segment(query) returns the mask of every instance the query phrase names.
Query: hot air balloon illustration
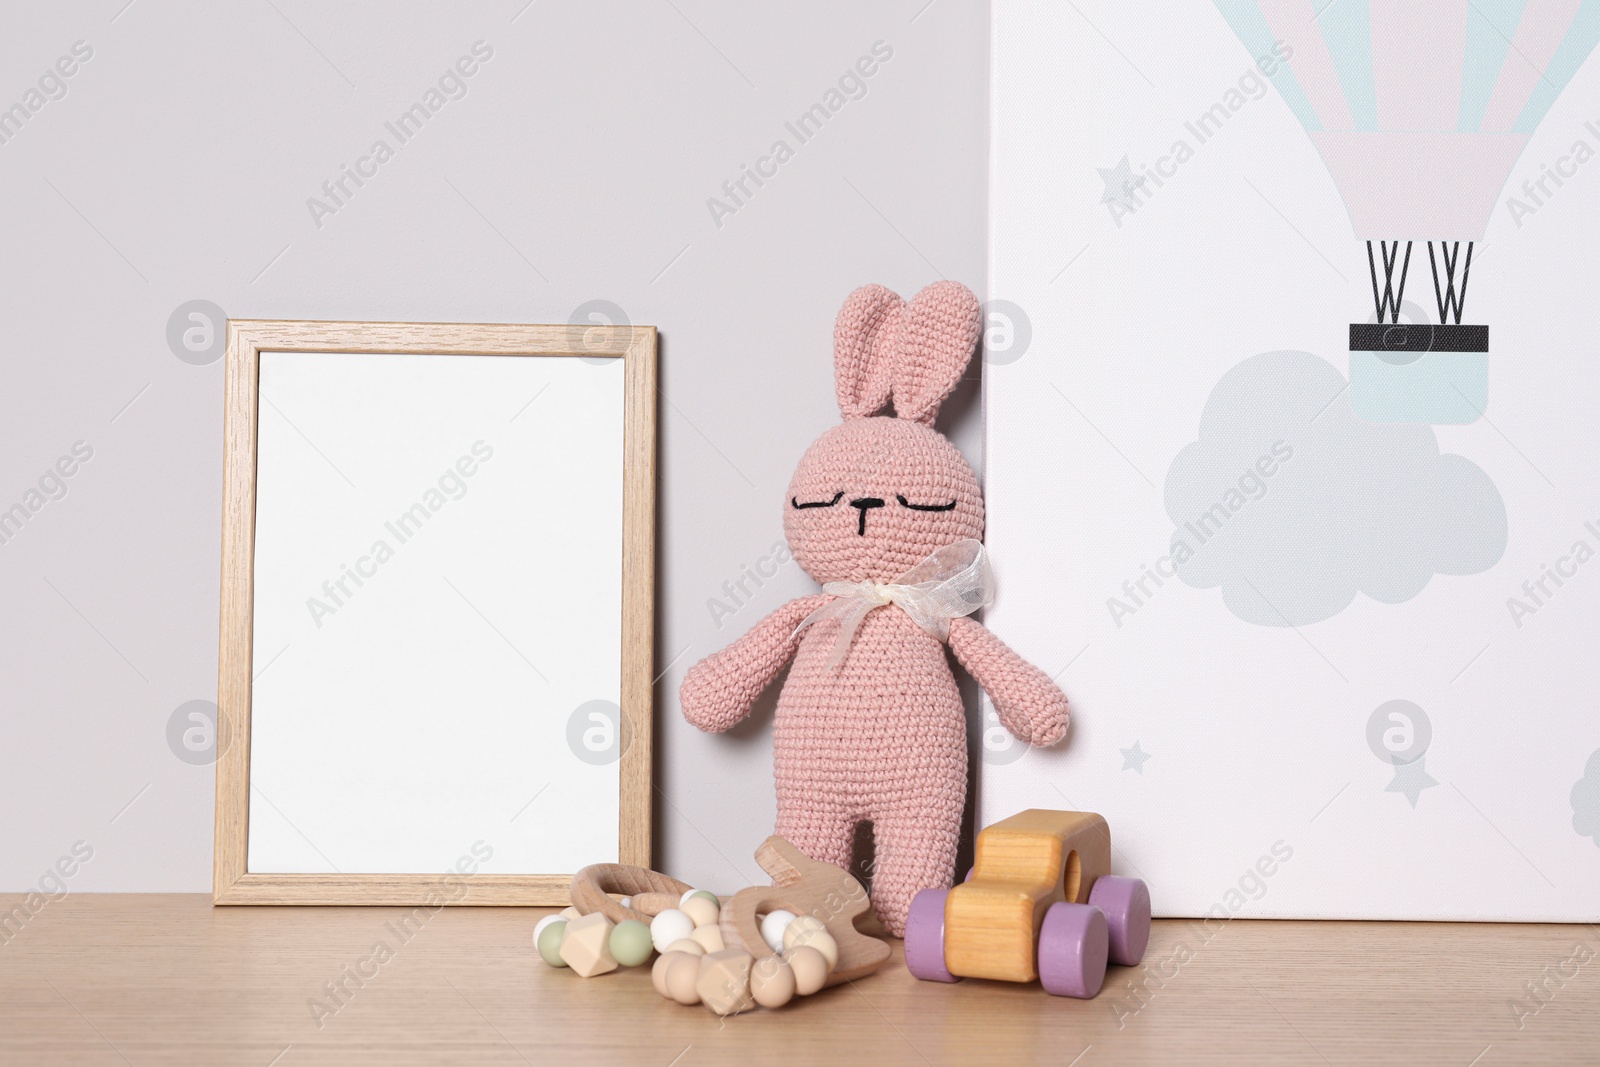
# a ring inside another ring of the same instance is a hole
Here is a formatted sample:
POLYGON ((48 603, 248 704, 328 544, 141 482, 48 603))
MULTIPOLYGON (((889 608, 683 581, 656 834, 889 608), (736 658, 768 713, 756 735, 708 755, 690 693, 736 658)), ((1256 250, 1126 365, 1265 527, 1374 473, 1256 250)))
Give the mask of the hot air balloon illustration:
POLYGON ((1351 402, 1361 417, 1380 422, 1469 423, 1479 419, 1487 402, 1488 325, 1462 324, 1474 243, 1480 241, 1509 172, 1548 110, 1600 40, 1600 0, 1214 0, 1220 12, 1253 56, 1267 55, 1281 41, 1292 58, 1269 75, 1283 100, 1300 121, 1343 197, 1356 237, 1366 242, 1375 315, 1349 327, 1351 402), (1406 286, 1423 267, 1422 241, 1439 322, 1400 322, 1406 286))

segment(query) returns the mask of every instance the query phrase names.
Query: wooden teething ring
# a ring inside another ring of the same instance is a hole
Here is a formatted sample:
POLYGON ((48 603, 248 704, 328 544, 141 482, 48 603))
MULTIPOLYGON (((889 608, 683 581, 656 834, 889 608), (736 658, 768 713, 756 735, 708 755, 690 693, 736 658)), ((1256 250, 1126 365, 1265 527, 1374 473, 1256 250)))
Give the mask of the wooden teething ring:
POLYGON ((649 924, 652 917, 664 910, 677 907, 682 895, 694 887, 657 871, 630 865, 602 863, 587 866, 574 875, 570 889, 572 903, 582 915, 599 912, 615 924, 631 918, 649 924), (633 907, 625 907, 609 894, 618 893, 632 898, 633 907))
POLYGON ((783 837, 774 835, 766 840, 755 852, 757 862, 774 880, 774 886, 744 888, 724 903, 720 916, 720 926, 726 946, 745 948, 757 961, 775 954, 760 934, 760 916, 778 909, 818 918, 833 938, 839 950, 838 962, 824 984, 830 986, 874 973, 892 954, 888 943, 857 931, 854 921, 868 911, 871 904, 862 885, 841 868, 810 859, 783 837))

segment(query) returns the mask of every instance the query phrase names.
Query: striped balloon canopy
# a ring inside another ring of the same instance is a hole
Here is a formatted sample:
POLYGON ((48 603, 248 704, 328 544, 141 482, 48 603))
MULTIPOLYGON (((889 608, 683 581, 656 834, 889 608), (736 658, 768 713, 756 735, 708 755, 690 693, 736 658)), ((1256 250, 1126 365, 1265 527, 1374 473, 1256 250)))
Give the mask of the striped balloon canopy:
POLYGON ((1302 124, 1342 194, 1357 238, 1480 240, 1506 177, 1541 120, 1600 40, 1600 0, 1215 0, 1218 9, 1254 57, 1269 56, 1280 41, 1290 57, 1269 74, 1278 92, 1302 124))

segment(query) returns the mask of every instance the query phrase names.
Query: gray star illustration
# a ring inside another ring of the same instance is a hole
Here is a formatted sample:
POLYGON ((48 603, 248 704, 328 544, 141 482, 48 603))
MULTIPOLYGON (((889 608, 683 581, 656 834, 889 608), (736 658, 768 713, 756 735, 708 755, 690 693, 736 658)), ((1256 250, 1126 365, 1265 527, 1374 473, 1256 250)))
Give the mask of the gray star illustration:
POLYGON ((1144 185, 1147 180, 1142 176, 1135 176, 1132 171, 1129 157, 1126 153, 1114 168, 1096 168, 1104 184, 1104 190, 1101 203, 1109 203, 1130 197, 1134 190, 1144 185))
POLYGON ((1123 771, 1131 769, 1136 771, 1142 775, 1143 764, 1150 758, 1151 754, 1143 752, 1140 741, 1136 741, 1133 747, 1120 749, 1123 756, 1123 771))
POLYGON ((1422 791, 1440 784, 1425 771, 1425 755, 1410 763, 1395 765, 1395 775, 1391 782, 1386 786, 1385 791, 1402 793, 1406 796, 1412 808, 1415 809, 1422 791))

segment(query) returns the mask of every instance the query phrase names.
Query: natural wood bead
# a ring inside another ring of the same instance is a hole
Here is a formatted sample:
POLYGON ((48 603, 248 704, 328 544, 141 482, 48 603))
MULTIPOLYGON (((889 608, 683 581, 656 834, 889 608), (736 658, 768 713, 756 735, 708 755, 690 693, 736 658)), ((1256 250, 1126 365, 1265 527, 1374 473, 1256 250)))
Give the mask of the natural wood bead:
POLYGON ((699 957, 705 955, 707 950, 702 944, 688 938, 684 938, 670 944, 666 949, 666 953, 682 953, 699 957))
POLYGON ((820 952, 827 960, 830 973, 837 967, 839 959, 839 948, 835 940, 826 929, 819 928, 803 931, 793 939, 792 948, 809 946, 820 952))
POLYGON ((783 932, 783 949, 786 950, 793 947, 797 938, 804 932, 814 930, 826 930, 826 926, 816 916, 807 914, 798 917, 786 926, 783 932))
POLYGON ((575 973, 586 978, 616 970, 619 964, 610 951, 609 940, 613 927, 612 923, 603 915, 597 913, 578 918, 567 923, 560 951, 561 957, 575 973))
POLYGON ((704 896, 693 896, 679 904, 679 909, 689 916, 697 928, 717 923, 720 915, 720 907, 704 896))
POLYGON ((676 957, 675 953, 670 952, 659 956, 652 966, 651 977, 653 986, 658 994, 665 998, 670 999, 670 993, 666 984, 667 969, 676 957))
POLYGON ((693 1005, 700 1002, 700 995, 697 987, 701 958, 685 953, 672 953, 673 961, 667 968, 664 981, 670 996, 680 1004, 693 1005))
POLYGON ((756 1005, 750 991, 750 976, 754 958, 742 949, 726 949, 719 952, 711 953, 701 959, 696 987, 701 1001, 717 1015, 727 1015, 749 1010, 756 1005))
POLYGON ((690 936, 690 940, 702 946, 708 954, 721 951, 727 947, 720 929, 715 925, 697 927, 690 936))
POLYGON ((788 963, 780 957, 769 956, 755 962, 750 973, 750 986, 751 994, 756 1003, 766 1008, 779 1008, 788 1003, 796 994, 796 982, 794 972, 788 963))
POLYGON ((825 956, 815 948, 810 946, 800 946, 785 954, 784 958, 794 973, 796 984, 796 994, 803 996, 811 995, 821 989, 827 981, 830 969, 825 956))

